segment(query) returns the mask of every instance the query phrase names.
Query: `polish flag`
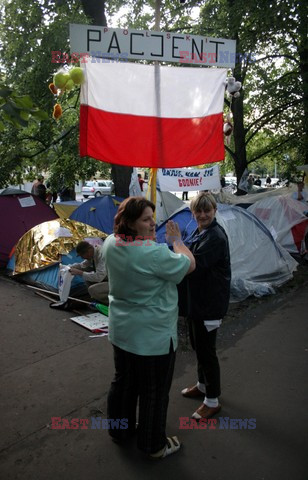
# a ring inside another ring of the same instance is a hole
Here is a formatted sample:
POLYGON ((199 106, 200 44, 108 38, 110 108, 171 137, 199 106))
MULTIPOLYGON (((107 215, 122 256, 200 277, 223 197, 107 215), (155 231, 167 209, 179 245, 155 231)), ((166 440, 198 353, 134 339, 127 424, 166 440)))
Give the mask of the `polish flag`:
POLYGON ((86 80, 81 89, 80 126, 80 155, 92 157, 105 162, 128 166, 160 168, 193 166, 224 160, 223 123, 223 105, 227 70, 218 68, 176 67, 130 63, 102 63, 102 59, 93 58, 83 65, 86 80))

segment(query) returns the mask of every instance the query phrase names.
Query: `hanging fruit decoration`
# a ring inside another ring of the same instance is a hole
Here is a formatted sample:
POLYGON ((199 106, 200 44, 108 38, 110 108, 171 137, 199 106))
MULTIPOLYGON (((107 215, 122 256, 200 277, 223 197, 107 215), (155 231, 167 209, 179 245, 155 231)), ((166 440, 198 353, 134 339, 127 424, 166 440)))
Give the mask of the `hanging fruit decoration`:
POLYGON ((57 120, 62 116, 62 109, 61 105, 57 103, 54 107, 53 112, 53 117, 56 121, 57 120))
POLYGON ((79 86, 84 82, 84 73, 82 67, 74 67, 69 70, 62 69, 55 74, 53 78, 53 82, 49 84, 49 89, 57 98, 57 102, 53 110, 53 119, 58 120, 62 115, 62 108, 58 101, 59 97, 65 93, 71 91, 74 87, 79 86))
POLYGON ((52 94, 53 93, 55 95, 57 95, 57 89, 54 84, 55 83, 50 83, 49 86, 49 88, 52 94))

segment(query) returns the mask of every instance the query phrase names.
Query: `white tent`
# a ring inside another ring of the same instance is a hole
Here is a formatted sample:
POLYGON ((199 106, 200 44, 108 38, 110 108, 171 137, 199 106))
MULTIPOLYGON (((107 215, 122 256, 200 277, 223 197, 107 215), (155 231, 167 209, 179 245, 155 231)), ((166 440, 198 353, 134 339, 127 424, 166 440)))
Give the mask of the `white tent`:
MULTIPOLYGON (((169 192, 161 192, 158 186, 156 190, 156 221, 157 227, 170 217, 173 213, 181 208, 185 208, 186 204, 175 195, 169 192)), ((149 198, 148 185, 144 183, 144 192, 141 192, 138 180, 137 174, 137 170, 134 168, 131 178, 129 189, 130 196, 139 196, 143 195, 149 198)))
MULTIPOLYGON (((232 275, 231 284, 231 302, 241 301, 251 295, 260 296, 275 293, 275 288, 282 285, 293 277, 293 271, 297 268, 297 263, 287 251, 274 240, 269 230, 252 214, 243 208, 230 205, 218 204, 218 210, 216 214, 217 220, 225 230, 229 239, 232 275)), ((183 240, 187 240, 197 227, 196 221, 187 207, 175 213, 170 217, 179 225, 183 240)), ((165 242, 165 222, 157 230, 157 242, 165 242)))
POLYGON ((162 192, 157 189, 156 196, 156 223, 158 226, 170 217, 175 212, 182 208, 186 208, 186 204, 180 199, 175 195, 169 192, 162 192))
POLYGON ((229 192, 224 189, 220 192, 218 194, 214 194, 215 198, 218 203, 237 205, 242 204, 251 204, 260 201, 261 199, 274 197, 284 195, 290 195, 297 190, 297 186, 291 183, 289 187, 285 186, 274 188, 270 188, 265 191, 258 192, 245 195, 241 196, 237 196, 229 192))
POLYGON ((232 276, 231 289, 231 301, 241 301, 250 295, 261 296, 275 292, 275 287, 278 287, 293 277, 293 271, 297 268, 297 263, 288 252, 275 241, 267 228, 253 215, 243 208, 239 207, 224 205, 220 205, 216 216, 218 221, 225 230, 228 236, 230 248, 232 276))
POLYGON ((301 250, 302 243, 308 228, 308 219, 303 212, 307 211, 308 207, 303 203, 293 199, 289 196, 277 196, 275 197, 267 197, 249 206, 248 211, 255 215, 270 231, 276 241, 291 253, 299 253, 301 250))

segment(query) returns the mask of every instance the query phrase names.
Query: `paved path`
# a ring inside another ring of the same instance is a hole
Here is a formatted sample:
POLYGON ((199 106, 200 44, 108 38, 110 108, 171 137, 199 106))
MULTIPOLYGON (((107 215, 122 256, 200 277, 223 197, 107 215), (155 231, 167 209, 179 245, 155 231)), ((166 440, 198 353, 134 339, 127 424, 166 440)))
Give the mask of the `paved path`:
POLYGON ((223 394, 220 399, 223 407, 214 429, 179 429, 181 417, 189 417, 199 404, 198 400, 184 399, 179 393, 182 388, 193 383, 195 370, 194 354, 189 350, 178 351, 176 369, 171 392, 168 420, 168 433, 179 435, 183 443, 181 452, 162 461, 149 461, 139 453, 134 443, 124 449, 110 441, 107 431, 102 429, 52 430, 50 426, 52 417, 88 419, 91 424, 91 417, 106 418, 106 397, 113 370, 111 348, 106 338, 90 339, 88 331, 71 322, 69 313, 50 309, 48 301, 39 297, 26 287, 0 277, 1 327, 1 391, 0 478, 7 480, 55 480, 147 479, 268 480, 307 480, 307 371, 308 337, 307 322, 308 286, 303 286, 290 294, 287 299, 262 314, 257 312, 254 326, 220 353, 221 361, 223 394), (242 419, 249 419, 254 429, 222 428, 228 425, 238 426, 242 419))

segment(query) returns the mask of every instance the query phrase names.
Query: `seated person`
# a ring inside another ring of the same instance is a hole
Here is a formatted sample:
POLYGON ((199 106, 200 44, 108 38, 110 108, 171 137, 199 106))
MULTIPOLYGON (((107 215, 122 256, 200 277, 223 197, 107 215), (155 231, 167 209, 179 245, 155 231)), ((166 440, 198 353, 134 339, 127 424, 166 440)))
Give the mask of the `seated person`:
POLYGON ((89 295, 99 303, 108 304, 108 298, 109 286, 107 281, 104 281, 107 277, 105 265, 102 254, 101 246, 93 247, 88 241, 80 241, 76 247, 76 251, 79 256, 85 260, 83 262, 70 265, 70 273, 73 275, 78 275, 82 276, 88 288, 89 295))

